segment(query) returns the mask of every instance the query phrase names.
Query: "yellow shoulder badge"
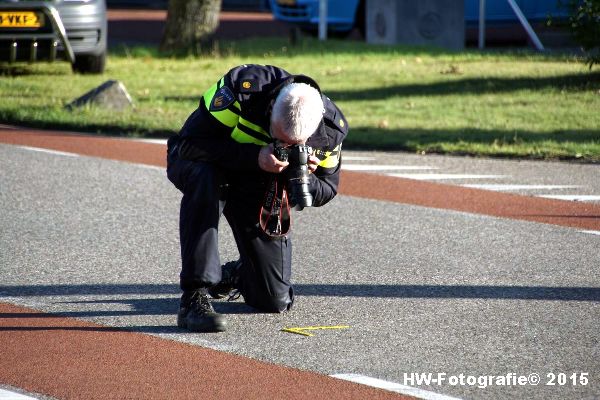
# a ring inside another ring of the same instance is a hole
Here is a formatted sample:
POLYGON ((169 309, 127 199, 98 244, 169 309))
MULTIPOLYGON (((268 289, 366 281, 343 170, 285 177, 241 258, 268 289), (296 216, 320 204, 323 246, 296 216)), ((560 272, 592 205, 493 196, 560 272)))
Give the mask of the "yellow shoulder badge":
POLYGON ((260 90, 259 80, 252 78, 248 78, 240 81, 239 86, 240 84, 239 89, 241 93, 246 93, 259 92, 260 90))

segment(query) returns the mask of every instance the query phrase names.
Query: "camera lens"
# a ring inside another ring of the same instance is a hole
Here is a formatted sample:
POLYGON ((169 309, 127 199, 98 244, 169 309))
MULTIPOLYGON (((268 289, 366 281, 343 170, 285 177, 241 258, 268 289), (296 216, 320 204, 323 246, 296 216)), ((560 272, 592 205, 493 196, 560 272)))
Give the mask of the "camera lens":
POLYGON ((309 147, 304 145, 295 145, 290 148, 288 160, 291 164, 288 168, 288 183, 290 195, 290 200, 292 205, 301 209, 305 207, 311 207, 313 202, 312 196, 309 190, 309 185, 310 181, 308 167, 308 160, 310 153, 313 150, 309 147))

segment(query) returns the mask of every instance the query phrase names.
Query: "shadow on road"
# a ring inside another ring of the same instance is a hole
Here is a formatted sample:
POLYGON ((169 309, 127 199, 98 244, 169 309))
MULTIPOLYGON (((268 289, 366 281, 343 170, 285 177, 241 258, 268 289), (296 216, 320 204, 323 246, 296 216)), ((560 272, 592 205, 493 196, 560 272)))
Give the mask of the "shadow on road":
MULTIPOLYGON (((51 326, 41 326, 35 322, 32 326, 23 326, 22 322, 11 326, 10 321, 64 317, 77 318, 171 315, 174 317, 179 301, 179 292, 176 285, 168 284, 94 284, 86 285, 0 286, 0 296, 20 297, 27 296, 55 296, 76 295, 80 296, 101 295, 174 295, 170 297, 152 298, 134 298, 66 301, 52 303, 56 305, 74 306, 91 305, 91 309, 50 313, 36 312, 20 312, 0 313, 1 331, 33 331, 62 330, 107 332, 128 331, 152 334, 184 334, 188 332, 172 324, 166 325, 140 325, 121 327, 109 327, 51 326), (114 304, 116 309, 93 310, 95 306, 114 304)), ((509 286, 459 285, 398 285, 356 284, 299 284, 294 286, 299 296, 390 298, 455 299, 526 300, 575 301, 600 302, 600 288, 594 287, 509 286)), ((224 314, 245 314, 254 312, 253 309, 241 302, 214 301, 215 311, 224 314)))
MULTIPOLYGON (((600 301, 600 288, 596 287, 513 286, 507 285, 402 285, 356 284, 298 284, 294 286, 298 296, 361 297, 447 299, 498 299, 576 301, 600 301)), ((87 301, 76 301, 72 303, 112 303, 129 304, 133 310, 121 311, 94 311, 92 315, 86 312, 85 316, 122 315, 138 314, 142 311, 173 309, 172 306, 177 304, 180 292, 176 284, 90 284, 88 285, 74 285, 0 286, 0 296, 20 297, 43 296, 86 295, 126 295, 130 294, 141 295, 174 295, 170 298, 114 299, 87 301)), ((226 312, 246 312, 242 307, 234 307, 229 310, 220 310, 226 312)), ((217 305, 227 303, 217 302, 217 305)), ((228 303, 233 305, 238 303, 228 303)))

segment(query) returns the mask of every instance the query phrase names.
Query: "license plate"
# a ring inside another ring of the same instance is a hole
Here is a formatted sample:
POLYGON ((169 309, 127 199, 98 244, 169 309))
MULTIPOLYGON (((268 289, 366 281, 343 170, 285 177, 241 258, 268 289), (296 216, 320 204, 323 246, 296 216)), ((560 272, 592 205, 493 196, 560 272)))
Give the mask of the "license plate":
POLYGON ((4 12, 0 12, 0 28, 38 28, 43 26, 44 22, 43 18, 39 13, 26 11, 10 11, 6 12, 2 11, 4 12))

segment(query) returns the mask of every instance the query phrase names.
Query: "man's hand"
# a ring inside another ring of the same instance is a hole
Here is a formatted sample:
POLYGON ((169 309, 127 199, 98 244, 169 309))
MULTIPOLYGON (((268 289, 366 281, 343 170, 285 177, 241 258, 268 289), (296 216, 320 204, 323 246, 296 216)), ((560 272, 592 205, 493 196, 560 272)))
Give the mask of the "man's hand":
POLYGON ((285 162, 278 160, 273 153, 274 149, 274 144, 270 144, 267 146, 263 146, 259 153, 258 160, 258 164, 261 169, 268 172, 275 173, 279 173, 285 169, 289 164, 287 161, 285 162))
POLYGON ((316 170, 320 161, 316 156, 312 155, 311 155, 308 160, 308 164, 307 164, 309 171, 309 172, 314 173, 316 170))

